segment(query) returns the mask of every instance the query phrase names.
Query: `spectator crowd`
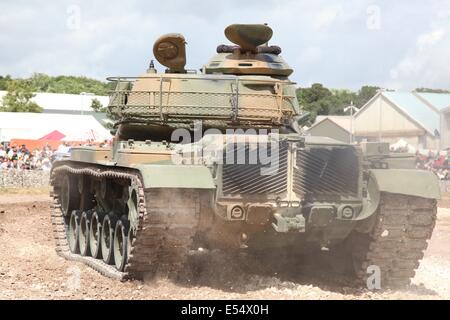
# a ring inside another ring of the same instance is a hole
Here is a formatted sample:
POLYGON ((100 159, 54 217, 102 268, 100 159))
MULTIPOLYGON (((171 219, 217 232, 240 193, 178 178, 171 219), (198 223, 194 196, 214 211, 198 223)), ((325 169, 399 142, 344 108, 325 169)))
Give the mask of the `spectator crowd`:
POLYGON ((390 151, 397 153, 404 153, 415 154, 416 158, 416 168, 421 169, 428 170, 433 172, 437 175, 440 180, 450 180, 450 150, 448 149, 439 151, 435 150, 419 149, 411 145, 406 141, 403 138, 398 141, 390 145, 390 151))
POLYGON ((417 168, 429 170, 433 172, 438 176, 440 180, 450 180, 450 153, 447 151, 436 152, 430 151, 427 153, 422 153, 416 152, 416 164, 417 168))
POLYGON ((0 171, 13 169, 20 170, 37 170, 50 171, 54 160, 63 158, 69 155, 70 149, 74 146, 90 146, 109 147, 111 142, 105 141, 99 144, 91 141, 87 141, 83 143, 73 143, 63 142, 55 149, 48 144, 40 149, 36 148, 30 151, 25 144, 19 145, 8 143, 0 143, 0 171))
POLYGON ((39 150, 39 149, 30 150, 24 145, 12 145, 8 143, 6 144, 0 144, 0 170, 8 170, 12 169, 23 170, 39 170, 50 171, 52 163, 56 154, 56 150, 54 150, 48 145, 39 150))

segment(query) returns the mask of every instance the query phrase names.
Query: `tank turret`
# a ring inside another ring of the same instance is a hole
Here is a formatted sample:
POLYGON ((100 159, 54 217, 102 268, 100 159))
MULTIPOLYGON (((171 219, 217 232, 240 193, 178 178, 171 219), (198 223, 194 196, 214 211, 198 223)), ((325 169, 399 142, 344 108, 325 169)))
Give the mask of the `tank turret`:
POLYGON ((111 112, 118 120, 116 124, 119 139, 169 139, 172 129, 181 127, 190 128, 195 120, 201 120, 205 128, 213 127, 222 130, 232 127, 239 128, 279 128, 289 126, 292 119, 300 113, 295 91, 297 87, 287 78, 293 71, 280 56, 281 50, 278 46, 269 46, 268 41, 272 38, 273 31, 269 26, 261 24, 232 24, 225 29, 225 35, 234 45, 220 45, 217 49, 217 54, 200 72, 193 70, 186 71, 186 40, 181 34, 175 33, 167 34, 158 38, 153 47, 153 52, 156 59, 167 68, 164 73, 157 73, 154 67, 149 67, 145 74, 136 78, 113 78, 117 83, 116 88, 111 97, 109 107, 111 112))

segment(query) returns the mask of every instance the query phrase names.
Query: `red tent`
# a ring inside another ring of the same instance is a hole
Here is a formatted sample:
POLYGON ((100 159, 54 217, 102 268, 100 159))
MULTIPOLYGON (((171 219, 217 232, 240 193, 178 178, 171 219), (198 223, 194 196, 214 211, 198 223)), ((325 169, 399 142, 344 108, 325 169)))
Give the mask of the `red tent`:
POLYGON ((56 140, 58 141, 64 138, 66 136, 57 130, 55 130, 44 136, 37 140, 56 140))

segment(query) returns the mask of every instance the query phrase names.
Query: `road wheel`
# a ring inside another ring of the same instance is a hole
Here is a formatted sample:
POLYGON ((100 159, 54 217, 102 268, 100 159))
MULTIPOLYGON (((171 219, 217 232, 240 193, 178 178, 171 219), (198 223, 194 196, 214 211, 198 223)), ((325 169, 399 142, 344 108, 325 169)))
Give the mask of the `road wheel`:
POLYGON ((79 246, 80 252, 82 256, 89 256, 90 254, 90 248, 89 244, 90 236, 90 226, 92 213, 90 212, 83 212, 81 216, 79 227, 79 246))
POLYGON ((114 264, 114 248, 113 250, 114 242, 114 231, 117 220, 116 216, 112 213, 105 215, 102 225, 101 240, 101 246, 103 261, 108 264, 114 264))
POLYGON ((73 210, 70 216, 69 222, 67 228, 67 237, 70 251, 76 254, 80 252, 79 249, 79 225, 81 214, 79 211, 73 210))
POLYGON ((101 230, 104 217, 104 214, 94 211, 91 217, 90 224, 89 229, 90 227, 89 236, 89 242, 90 252, 92 256, 93 257, 99 259, 102 257, 101 246, 101 230))
POLYGON ((114 235, 114 244, 113 248, 114 252, 114 259, 116 268, 120 271, 124 271, 125 266, 127 262, 129 251, 128 239, 129 229, 129 223, 126 217, 127 216, 123 216, 116 224, 114 235))

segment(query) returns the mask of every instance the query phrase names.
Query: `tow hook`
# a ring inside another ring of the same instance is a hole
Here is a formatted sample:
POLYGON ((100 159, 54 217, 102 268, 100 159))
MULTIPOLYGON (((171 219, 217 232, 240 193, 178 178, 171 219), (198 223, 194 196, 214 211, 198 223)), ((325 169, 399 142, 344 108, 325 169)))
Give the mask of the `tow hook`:
POLYGON ((245 233, 243 233, 240 235, 239 242, 240 249, 247 249, 248 247, 247 243, 248 241, 248 235, 245 233))
POLYGON ((277 213, 273 215, 276 221, 272 224, 272 225, 276 232, 284 233, 288 232, 292 230, 300 232, 305 232, 305 218, 301 215, 297 215, 294 217, 285 217, 277 213))

